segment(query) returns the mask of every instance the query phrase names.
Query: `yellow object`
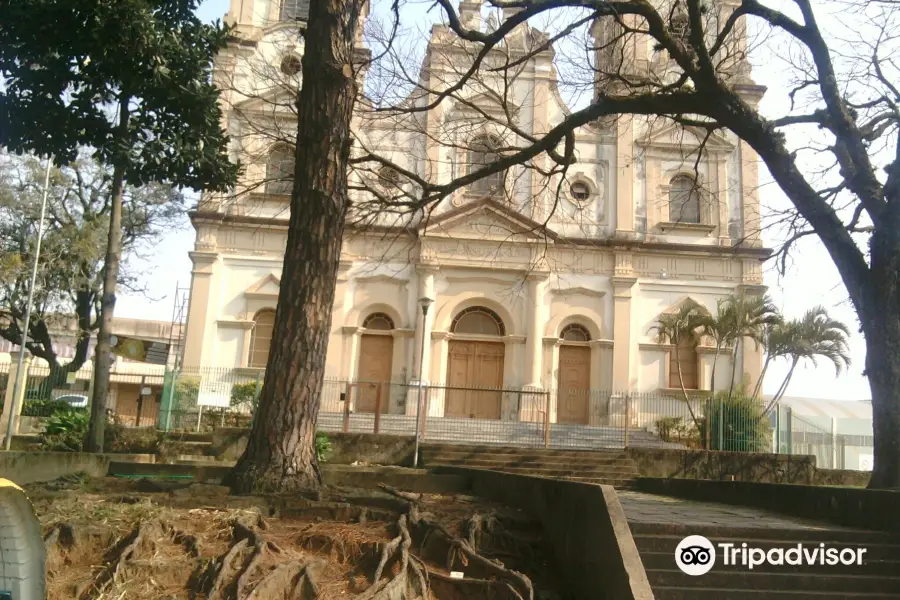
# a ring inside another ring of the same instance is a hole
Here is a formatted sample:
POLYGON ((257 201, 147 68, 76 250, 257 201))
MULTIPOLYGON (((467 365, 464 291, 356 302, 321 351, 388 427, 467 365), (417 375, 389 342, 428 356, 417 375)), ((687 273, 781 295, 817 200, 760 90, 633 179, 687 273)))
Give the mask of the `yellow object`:
POLYGON ((9 480, 0 478, 0 592, 10 592, 13 600, 43 600, 46 596, 45 563, 45 553, 40 524, 28 499, 21 487, 9 480))

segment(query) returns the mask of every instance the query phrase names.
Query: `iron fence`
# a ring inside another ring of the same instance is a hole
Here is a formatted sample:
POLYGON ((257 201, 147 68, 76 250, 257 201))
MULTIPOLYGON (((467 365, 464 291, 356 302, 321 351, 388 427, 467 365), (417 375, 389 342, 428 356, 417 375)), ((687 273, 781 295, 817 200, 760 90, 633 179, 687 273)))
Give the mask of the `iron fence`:
MULTIPOLYGON (((644 393, 621 393, 605 390, 578 390, 463 387, 392 381, 353 381, 328 377, 323 383, 317 426, 321 431, 415 435, 417 422, 424 442, 483 444, 576 449, 620 449, 626 447, 652 447, 816 455, 818 465, 827 468, 857 468, 846 461, 850 445, 858 445, 857 453, 864 454, 871 437, 836 435, 780 406, 767 407, 764 402, 737 395, 729 400, 726 395, 668 390, 644 393), (419 403, 423 408, 421 418, 417 418, 419 403)), ((203 431, 223 426, 250 426, 265 377, 261 369, 199 368, 165 373, 158 425, 163 430, 203 431)))

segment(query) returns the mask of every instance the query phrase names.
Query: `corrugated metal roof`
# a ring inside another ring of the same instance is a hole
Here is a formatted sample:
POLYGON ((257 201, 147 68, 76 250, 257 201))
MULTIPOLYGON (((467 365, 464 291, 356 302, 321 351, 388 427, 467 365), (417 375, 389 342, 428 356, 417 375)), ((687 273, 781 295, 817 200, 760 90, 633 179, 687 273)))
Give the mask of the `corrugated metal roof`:
POLYGON ((794 396, 786 396, 781 399, 782 405, 790 407, 796 414, 810 416, 843 419, 872 419, 872 407, 871 400, 848 401, 798 397, 794 396))

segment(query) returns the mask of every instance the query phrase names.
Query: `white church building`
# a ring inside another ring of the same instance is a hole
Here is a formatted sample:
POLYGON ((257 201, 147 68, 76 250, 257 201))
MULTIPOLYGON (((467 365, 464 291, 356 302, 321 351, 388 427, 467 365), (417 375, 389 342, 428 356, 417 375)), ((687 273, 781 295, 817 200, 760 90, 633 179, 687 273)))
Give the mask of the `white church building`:
MULTIPOLYGON (((658 341, 651 329, 660 315, 692 300, 714 313, 717 300, 731 294, 763 294, 761 262, 770 254, 760 240, 757 156, 730 132, 709 136, 698 156, 702 135, 671 125, 626 117, 588 124, 575 134, 576 164, 549 183, 534 169, 517 167, 449 194, 425 218, 382 215, 349 227, 344 240, 327 357, 327 378, 372 384, 351 397, 354 412, 374 412, 377 383, 407 384, 420 378, 430 386, 447 388, 429 408, 429 414, 496 420, 526 419, 508 395, 478 389, 548 391, 553 423, 602 423, 603 409, 592 392, 658 392, 680 387, 672 361, 680 352, 687 388, 709 390, 714 349, 705 346, 676 348, 658 341), (433 302, 424 319, 419 303, 423 297, 433 302)), ((224 116, 236 156, 246 167, 236 195, 206 195, 191 216, 196 235, 183 365, 190 368, 213 367, 251 373, 264 369, 271 339, 287 232, 290 191, 292 114, 289 90, 255 76, 267 71, 298 79, 304 40, 297 33, 308 6, 295 0, 233 0, 225 21, 235 26, 235 40, 216 62, 216 78, 222 83, 224 116)), ((429 181, 446 182, 503 154, 501 147, 518 144, 497 121, 497 96, 472 85, 449 96, 434 110, 378 120, 362 100, 353 126, 358 145, 429 181)), ((516 128, 539 137, 571 113, 559 90, 552 47, 525 60, 507 90, 516 103, 516 128)), ((438 89, 464 68, 468 54, 447 49, 464 47, 447 26, 433 25, 419 78, 423 88, 438 89)), ((715 386, 727 388, 734 360, 738 377, 754 382, 761 372, 761 352, 748 343, 736 356, 728 349, 719 358, 715 386)), ((526 24, 508 36, 507 53, 545 38, 526 24)), ((403 394, 390 394, 379 404, 385 413, 413 414, 416 406, 403 394)), ((480 3, 461 2, 462 21, 478 27, 480 3)), ((404 186, 395 170, 381 167, 375 185, 404 186)), ((739 85, 749 102, 758 102, 764 91, 747 78, 739 85)), ((649 43, 635 52, 653 62, 649 43)), ((355 187, 350 196, 357 203, 367 191, 355 187)), ((353 172, 350 182, 362 182, 366 175, 353 172)))

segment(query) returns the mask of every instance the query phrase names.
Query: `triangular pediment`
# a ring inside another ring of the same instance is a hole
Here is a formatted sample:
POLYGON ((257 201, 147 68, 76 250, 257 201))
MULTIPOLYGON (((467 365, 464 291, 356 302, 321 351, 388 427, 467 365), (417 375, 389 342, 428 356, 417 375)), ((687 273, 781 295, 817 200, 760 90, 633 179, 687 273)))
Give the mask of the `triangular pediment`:
POLYGON ((666 148, 679 147, 693 148, 703 145, 706 149, 729 150, 734 149, 734 144, 718 131, 710 133, 703 129, 698 127, 685 126, 675 123, 670 123, 660 128, 652 129, 637 143, 642 146, 666 148))
POLYGON ((245 295, 262 296, 278 296, 280 287, 280 279, 274 274, 269 274, 247 289, 244 293, 245 295))
POLYGON ((526 240, 531 239, 556 239, 557 234, 542 224, 535 221, 492 199, 475 201, 444 213, 429 220, 420 227, 420 235, 427 236, 473 239, 507 240, 512 239, 526 240))

